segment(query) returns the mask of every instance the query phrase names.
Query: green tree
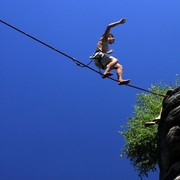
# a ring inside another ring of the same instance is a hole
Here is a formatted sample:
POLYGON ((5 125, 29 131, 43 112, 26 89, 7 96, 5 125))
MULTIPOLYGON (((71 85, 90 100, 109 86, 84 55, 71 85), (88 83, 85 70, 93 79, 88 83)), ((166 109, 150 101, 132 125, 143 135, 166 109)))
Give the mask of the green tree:
MULTIPOLYGON (((153 172, 157 170, 157 134, 157 125, 146 127, 145 128, 145 123, 152 120, 153 119, 159 115, 162 104, 163 97, 159 96, 156 96, 152 94, 148 94, 140 93, 142 94, 137 94, 137 102, 135 106, 134 104, 134 111, 128 121, 127 125, 121 127, 123 130, 119 132, 125 137, 125 145, 123 149, 122 148, 122 152, 121 156, 126 156, 134 167, 140 177, 147 176, 149 171, 153 171, 153 172)), ((157 85, 152 85, 150 89, 150 91, 152 91, 156 93, 165 95, 168 90, 173 88, 172 85, 168 85, 160 83, 155 84, 157 85)), ((174 87, 176 87, 179 85, 178 76, 177 78, 174 87)))

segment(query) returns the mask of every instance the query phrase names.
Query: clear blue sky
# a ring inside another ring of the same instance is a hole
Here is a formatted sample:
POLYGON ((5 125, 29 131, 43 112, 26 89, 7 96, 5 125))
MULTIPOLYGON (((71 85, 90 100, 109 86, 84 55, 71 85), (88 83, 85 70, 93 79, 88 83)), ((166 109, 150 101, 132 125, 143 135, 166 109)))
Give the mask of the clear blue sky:
MULTIPOLYGON (((127 158, 120 158, 120 154, 124 144, 124 139, 118 132, 121 126, 127 124, 127 118, 131 116, 136 99, 136 94, 142 91, 124 86, 119 86, 114 82, 107 79, 103 80, 99 75, 86 69, 78 67, 67 58, 18 33, 1 23, 0 28, 0 45, 1 49, 0 58, 0 144, 0 180, 7 180, 136 180, 140 179, 127 158)), ((47 43, 85 63, 89 62, 88 57, 94 52, 96 44, 108 24, 118 20, 123 17, 127 17, 127 22, 114 28, 111 32, 116 36, 115 44, 111 46, 115 51, 114 55, 124 67, 124 78, 131 78, 131 84, 147 89, 153 84, 160 81, 168 84, 175 81, 175 75, 179 72, 180 12, 179 14, 180 0, 157 0, 114 0, 110 1, 96 0, 87 1, 81 0, 75 1, 71 0, 33 0, 29 1, 17 0, 0 0, 0 18, 47 43)), ((150 173, 149 178, 143 179, 158 180, 158 173, 150 173)), ((91 63, 92 68, 96 67, 91 63)))

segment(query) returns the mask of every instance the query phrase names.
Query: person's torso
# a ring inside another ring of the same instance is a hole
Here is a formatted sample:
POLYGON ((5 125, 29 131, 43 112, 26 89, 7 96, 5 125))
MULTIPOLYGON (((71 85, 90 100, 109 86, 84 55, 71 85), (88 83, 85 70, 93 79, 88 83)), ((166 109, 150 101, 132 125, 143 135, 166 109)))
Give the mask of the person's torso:
POLYGON ((108 42, 106 38, 101 37, 97 45, 96 50, 97 51, 101 51, 105 53, 108 51, 108 42))

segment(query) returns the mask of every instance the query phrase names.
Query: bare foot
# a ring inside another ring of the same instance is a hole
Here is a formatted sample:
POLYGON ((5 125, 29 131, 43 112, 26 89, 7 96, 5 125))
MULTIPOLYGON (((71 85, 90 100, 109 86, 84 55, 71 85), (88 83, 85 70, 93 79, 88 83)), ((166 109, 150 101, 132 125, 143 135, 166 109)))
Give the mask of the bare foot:
POLYGON ((130 79, 126 80, 122 80, 118 82, 119 85, 128 84, 130 81, 130 79))
POLYGON ((104 74, 103 73, 102 78, 104 78, 114 75, 110 72, 108 72, 104 74))

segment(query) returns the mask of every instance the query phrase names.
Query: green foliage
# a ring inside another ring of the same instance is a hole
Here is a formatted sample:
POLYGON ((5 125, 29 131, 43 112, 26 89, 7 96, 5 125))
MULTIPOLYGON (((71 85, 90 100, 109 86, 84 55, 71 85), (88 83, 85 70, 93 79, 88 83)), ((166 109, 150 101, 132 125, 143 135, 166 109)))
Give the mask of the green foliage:
MULTIPOLYGON (((142 94, 137 94, 137 103, 134 107, 134 111, 128 121, 127 125, 122 127, 120 127, 124 130, 119 132, 125 137, 125 145, 123 149, 122 148, 122 152, 121 156, 127 156, 131 163, 134 167, 136 171, 138 171, 140 177, 147 176, 149 171, 156 171, 157 163, 157 143, 156 139, 157 133, 157 125, 149 126, 150 127, 145 127, 145 123, 150 121, 157 117, 160 113, 160 111, 162 104, 163 97, 159 96, 156 96, 152 94, 148 94, 140 93, 142 94)), ((150 89, 150 91, 160 94, 165 95, 168 90, 172 89, 172 85, 165 85, 161 83, 157 83, 156 85, 152 85, 150 89)), ((176 88, 179 85, 178 76, 177 77, 175 84, 176 88)))

